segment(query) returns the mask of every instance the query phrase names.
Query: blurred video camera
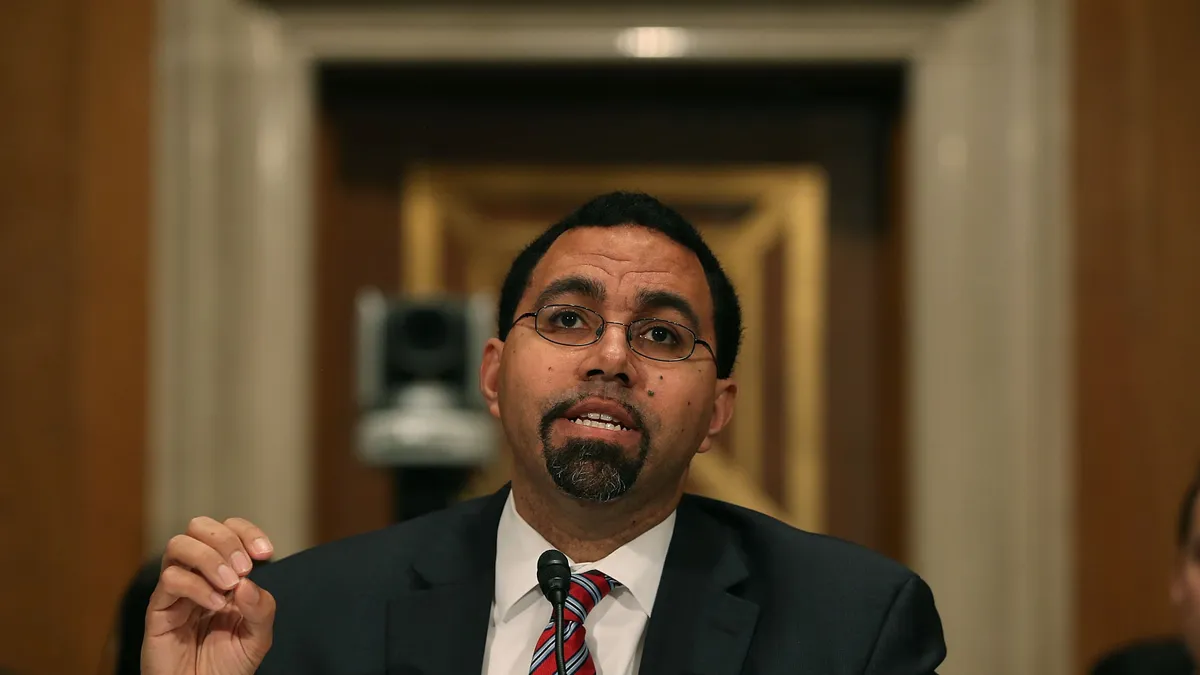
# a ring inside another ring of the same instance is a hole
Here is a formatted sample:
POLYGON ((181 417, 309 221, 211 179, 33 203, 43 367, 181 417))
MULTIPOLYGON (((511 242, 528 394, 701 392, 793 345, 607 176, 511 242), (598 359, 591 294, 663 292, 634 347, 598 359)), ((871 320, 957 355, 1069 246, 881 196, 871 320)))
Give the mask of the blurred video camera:
POLYGON ((471 467, 487 464, 496 452, 498 428, 477 386, 483 346, 494 331, 494 298, 485 295, 408 298, 390 298, 374 288, 361 292, 357 299, 359 421, 357 427, 357 454, 364 463, 375 466, 471 467))

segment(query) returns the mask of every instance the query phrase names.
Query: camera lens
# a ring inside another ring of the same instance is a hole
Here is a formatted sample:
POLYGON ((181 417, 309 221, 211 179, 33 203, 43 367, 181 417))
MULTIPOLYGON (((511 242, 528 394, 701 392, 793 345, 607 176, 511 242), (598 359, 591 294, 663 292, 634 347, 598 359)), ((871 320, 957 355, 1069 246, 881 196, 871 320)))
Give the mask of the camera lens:
POLYGON ((436 379, 446 381, 462 381, 469 362, 466 350, 467 318, 461 306, 449 301, 433 300, 418 302, 400 302, 393 307, 386 321, 385 347, 386 380, 390 386, 399 386, 415 380, 436 379))
POLYGON ((416 309, 408 313, 403 322, 402 333, 404 339, 412 349, 421 350, 431 350, 443 347, 447 341, 449 329, 444 313, 429 309, 416 309))

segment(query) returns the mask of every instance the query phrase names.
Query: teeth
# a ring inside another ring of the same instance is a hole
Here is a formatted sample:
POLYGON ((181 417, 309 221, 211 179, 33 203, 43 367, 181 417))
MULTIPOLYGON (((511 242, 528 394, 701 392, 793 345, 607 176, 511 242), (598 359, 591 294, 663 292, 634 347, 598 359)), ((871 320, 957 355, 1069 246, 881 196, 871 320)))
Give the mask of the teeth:
POLYGON ((614 422, 614 418, 609 415, 601 413, 592 412, 584 414, 587 419, 602 421, 607 422, 614 422))
POLYGON ((622 431, 626 429, 618 424, 601 421, 590 418, 596 413, 589 413, 587 418, 577 418, 571 421, 575 424, 614 431, 622 431))

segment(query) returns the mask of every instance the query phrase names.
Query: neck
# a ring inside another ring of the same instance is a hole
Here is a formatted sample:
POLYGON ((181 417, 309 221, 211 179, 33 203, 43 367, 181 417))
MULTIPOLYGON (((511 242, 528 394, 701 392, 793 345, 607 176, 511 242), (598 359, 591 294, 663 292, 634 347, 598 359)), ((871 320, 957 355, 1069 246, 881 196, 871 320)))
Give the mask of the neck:
POLYGON ((674 492, 655 499, 639 500, 630 494, 612 502, 603 503, 585 502, 570 497, 553 488, 553 492, 548 494, 514 477, 512 488, 513 503, 519 515, 548 542, 578 564, 600 560, 665 520, 675 509, 682 495, 682 485, 674 492))

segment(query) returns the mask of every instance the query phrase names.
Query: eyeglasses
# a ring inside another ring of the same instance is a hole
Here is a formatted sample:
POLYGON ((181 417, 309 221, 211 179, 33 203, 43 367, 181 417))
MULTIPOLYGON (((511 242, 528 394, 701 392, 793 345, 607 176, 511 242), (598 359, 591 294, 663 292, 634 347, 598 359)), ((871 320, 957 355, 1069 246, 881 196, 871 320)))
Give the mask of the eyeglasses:
POLYGON ((549 342, 569 346, 586 346, 599 342, 608 324, 625 327, 626 339, 632 351, 649 359, 668 362, 685 360, 691 357, 697 344, 706 348, 715 359, 715 354, 708 342, 698 338, 692 330, 681 324, 663 319, 645 318, 626 323, 607 321, 599 314, 582 306, 561 304, 545 305, 536 311, 522 314, 513 321, 513 325, 527 317, 535 317, 535 331, 549 342))

